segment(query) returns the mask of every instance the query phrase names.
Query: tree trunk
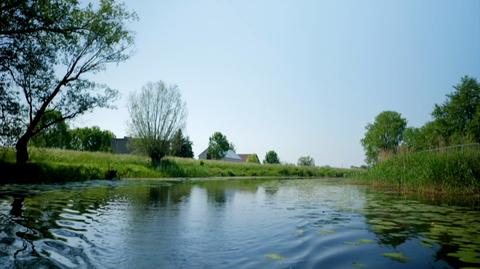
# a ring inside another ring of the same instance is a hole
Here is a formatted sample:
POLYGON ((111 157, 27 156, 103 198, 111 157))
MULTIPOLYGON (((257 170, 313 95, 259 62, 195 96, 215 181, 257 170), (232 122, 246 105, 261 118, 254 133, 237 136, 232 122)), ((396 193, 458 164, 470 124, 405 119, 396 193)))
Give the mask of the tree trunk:
POLYGON ((24 164, 28 161, 29 157, 27 146, 28 142, 29 141, 31 137, 26 133, 19 139, 16 145, 16 163, 19 164, 24 164))
POLYGON ((166 155, 162 154, 155 154, 150 156, 151 158, 151 162, 152 166, 157 167, 160 165, 162 158, 166 155))

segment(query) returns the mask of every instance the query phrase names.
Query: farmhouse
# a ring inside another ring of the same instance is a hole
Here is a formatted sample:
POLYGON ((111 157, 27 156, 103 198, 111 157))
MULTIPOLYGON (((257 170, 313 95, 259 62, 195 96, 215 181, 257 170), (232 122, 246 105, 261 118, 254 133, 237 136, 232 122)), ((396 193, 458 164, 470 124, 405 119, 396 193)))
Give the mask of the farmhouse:
POLYGON ((129 144, 132 139, 131 137, 125 137, 123 138, 114 138, 111 140, 111 144, 112 152, 116 154, 129 154, 133 153, 133 151, 129 146, 129 144))
MULTIPOLYGON (((248 157, 252 155, 257 155, 255 154, 238 154, 231 150, 228 150, 225 155, 221 160, 220 158, 221 161, 234 162, 240 162, 244 163, 247 162, 248 157)), ((199 154, 198 159, 203 160, 210 159, 208 155, 207 157, 208 149, 206 149, 201 153, 199 154)))

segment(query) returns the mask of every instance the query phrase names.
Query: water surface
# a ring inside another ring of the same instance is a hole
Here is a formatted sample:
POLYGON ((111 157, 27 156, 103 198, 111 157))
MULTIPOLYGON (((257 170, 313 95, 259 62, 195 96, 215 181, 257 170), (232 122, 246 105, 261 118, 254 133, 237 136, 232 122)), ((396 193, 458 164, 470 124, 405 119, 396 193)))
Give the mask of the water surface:
POLYGON ((480 267, 480 211, 477 203, 456 199, 442 200, 407 196, 392 192, 325 179, 291 180, 270 179, 262 180, 252 180, 168 182, 151 180, 96 181, 55 185, 0 185, 0 267, 11 268, 37 267, 42 268, 447 268, 480 267))

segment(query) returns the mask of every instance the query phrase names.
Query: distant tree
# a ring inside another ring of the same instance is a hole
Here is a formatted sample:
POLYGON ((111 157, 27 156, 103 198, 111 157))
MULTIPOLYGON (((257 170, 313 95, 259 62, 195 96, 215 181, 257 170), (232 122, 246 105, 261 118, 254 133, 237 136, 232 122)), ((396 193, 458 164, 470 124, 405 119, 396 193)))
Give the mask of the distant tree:
POLYGON ((405 128, 403 135, 402 147, 406 147, 408 150, 412 151, 425 150, 445 146, 445 140, 441 134, 438 125, 436 121, 431 121, 419 128, 413 127, 409 127, 405 128))
POLYGON ((207 150, 207 155, 212 159, 216 159, 218 160, 223 158, 228 150, 232 150, 235 151, 235 148, 233 144, 228 141, 227 137, 220 132, 215 132, 209 139, 209 144, 207 150))
POLYGON ((250 154, 246 160, 247 163, 255 163, 259 164, 260 162, 259 158, 258 158, 257 154, 251 154, 251 156, 250 154))
POLYGON ((70 140, 69 128, 65 121, 57 121, 63 117, 60 112, 56 110, 50 110, 45 112, 39 123, 42 126, 50 126, 39 133, 33 137, 31 141, 31 145, 36 147, 59 148, 64 149, 68 147, 70 140))
POLYGON ((133 93, 130 98, 128 107, 130 115, 130 120, 129 125, 131 134, 135 139, 133 141, 133 147, 142 151, 150 157, 153 165, 158 165, 160 161, 165 155, 169 153, 170 143, 175 133, 183 127, 185 123, 186 113, 186 105, 182 100, 180 92, 176 85, 167 86, 164 82, 159 81, 155 83, 148 83, 137 93, 133 93))
POLYGON ((315 162, 313 158, 310 156, 303 156, 299 158, 297 164, 299 166, 315 166, 315 162))
POLYGON ((112 139, 116 136, 111 132, 107 130, 101 130, 99 127, 95 126, 90 128, 87 127, 83 128, 78 128, 70 131, 70 138, 69 149, 84 151, 103 151, 108 152, 112 151, 111 144, 112 139))
POLYGON ((188 137, 184 137, 182 132, 180 128, 172 138, 170 150, 170 155, 172 156, 188 158, 193 158, 194 155, 192 149, 192 143, 189 139, 188 137))
POLYGON ((274 150, 271 150, 266 153, 265 158, 263 162, 265 164, 279 164, 280 162, 280 160, 277 154, 274 150))
POLYGON ((73 118, 97 107, 107 107, 117 95, 116 91, 92 81, 88 75, 104 70, 108 63, 119 63, 129 58, 129 48, 133 43, 132 33, 126 27, 125 22, 135 18, 134 14, 126 11, 123 5, 111 0, 105 0, 97 2, 62 0, 28 1, 7 1, 0 1, 0 77, 9 94, 22 96, 22 99, 12 99, 25 110, 22 121, 22 131, 16 143, 16 162, 22 164, 28 160, 28 144, 32 138, 58 122, 73 118), (46 126, 41 124, 43 115, 51 110, 59 110, 62 117, 46 126))
POLYGON ((447 95, 447 100, 441 105, 436 105, 432 114, 442 136, 450 144, 454 144, 473 141, 480 142, 480 133, 478 129, 478 123, 480 120, 480 96, 480 85, 476 79, 466 76, 461 79, 460 83, 454 86, 454 92, 447 95))
POLYGON ((446 146, 447 141, 445 139, 442 135, 438 122, 434 121, 430 121, 425 124, 421 127, 420 126, 420 131, 418 135, 419 139, 421 142, 419 145, 419 149, 428 149, 441 147, 446 146))
POLYGON ((366 127, 365 137, 361 141, 366 153, 366 162, 371 165, 377 163, 380 152, 387 153, 396 153, 399 145, 403 138, 403 133, 406 126, 406 119, 402 118, 400 113, 392 111, 384 111, 377 115, 373 124, 369 123, 366 127))

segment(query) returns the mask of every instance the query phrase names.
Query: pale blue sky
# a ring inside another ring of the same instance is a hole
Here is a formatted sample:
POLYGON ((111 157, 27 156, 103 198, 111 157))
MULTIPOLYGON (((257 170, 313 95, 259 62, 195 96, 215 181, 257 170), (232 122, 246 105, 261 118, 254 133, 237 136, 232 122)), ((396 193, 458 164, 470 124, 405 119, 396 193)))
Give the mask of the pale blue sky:
POLYGON ((118 110, 97 110, 75 121, 73 127, 96 125, 112 131, 119 137, 128 134, 126 101, 130 92, 137 90, 148 81, 162 80, 179 86, 188 109, 186 132, 194 143, 194 152, 196 156, 207 146, 209 136, 216 131, 221 131, 235 144, 239 153, 257 153, 262 160, 267 150, 275 149, 282 161, 295 163, 300 156, 309 155, 315 158, 317 165, 347 166, 363 164, 364 156, 360 141, 364 134, 364 126, 383 110, 393 110, 401 112, 411 126, 419 126, 429 120, 434 104, 442 102, 463 74, 480 78, 480 1, 439 1, 384 1, 296 1, 125 1, 126 6, 138 13, 140 20, 129 26, 136 34, 135 54, 128 61, 117 66, 109 66, 105 72, 96 76, 96 80, 119 90, 123 96, 116 104, 118 110))

